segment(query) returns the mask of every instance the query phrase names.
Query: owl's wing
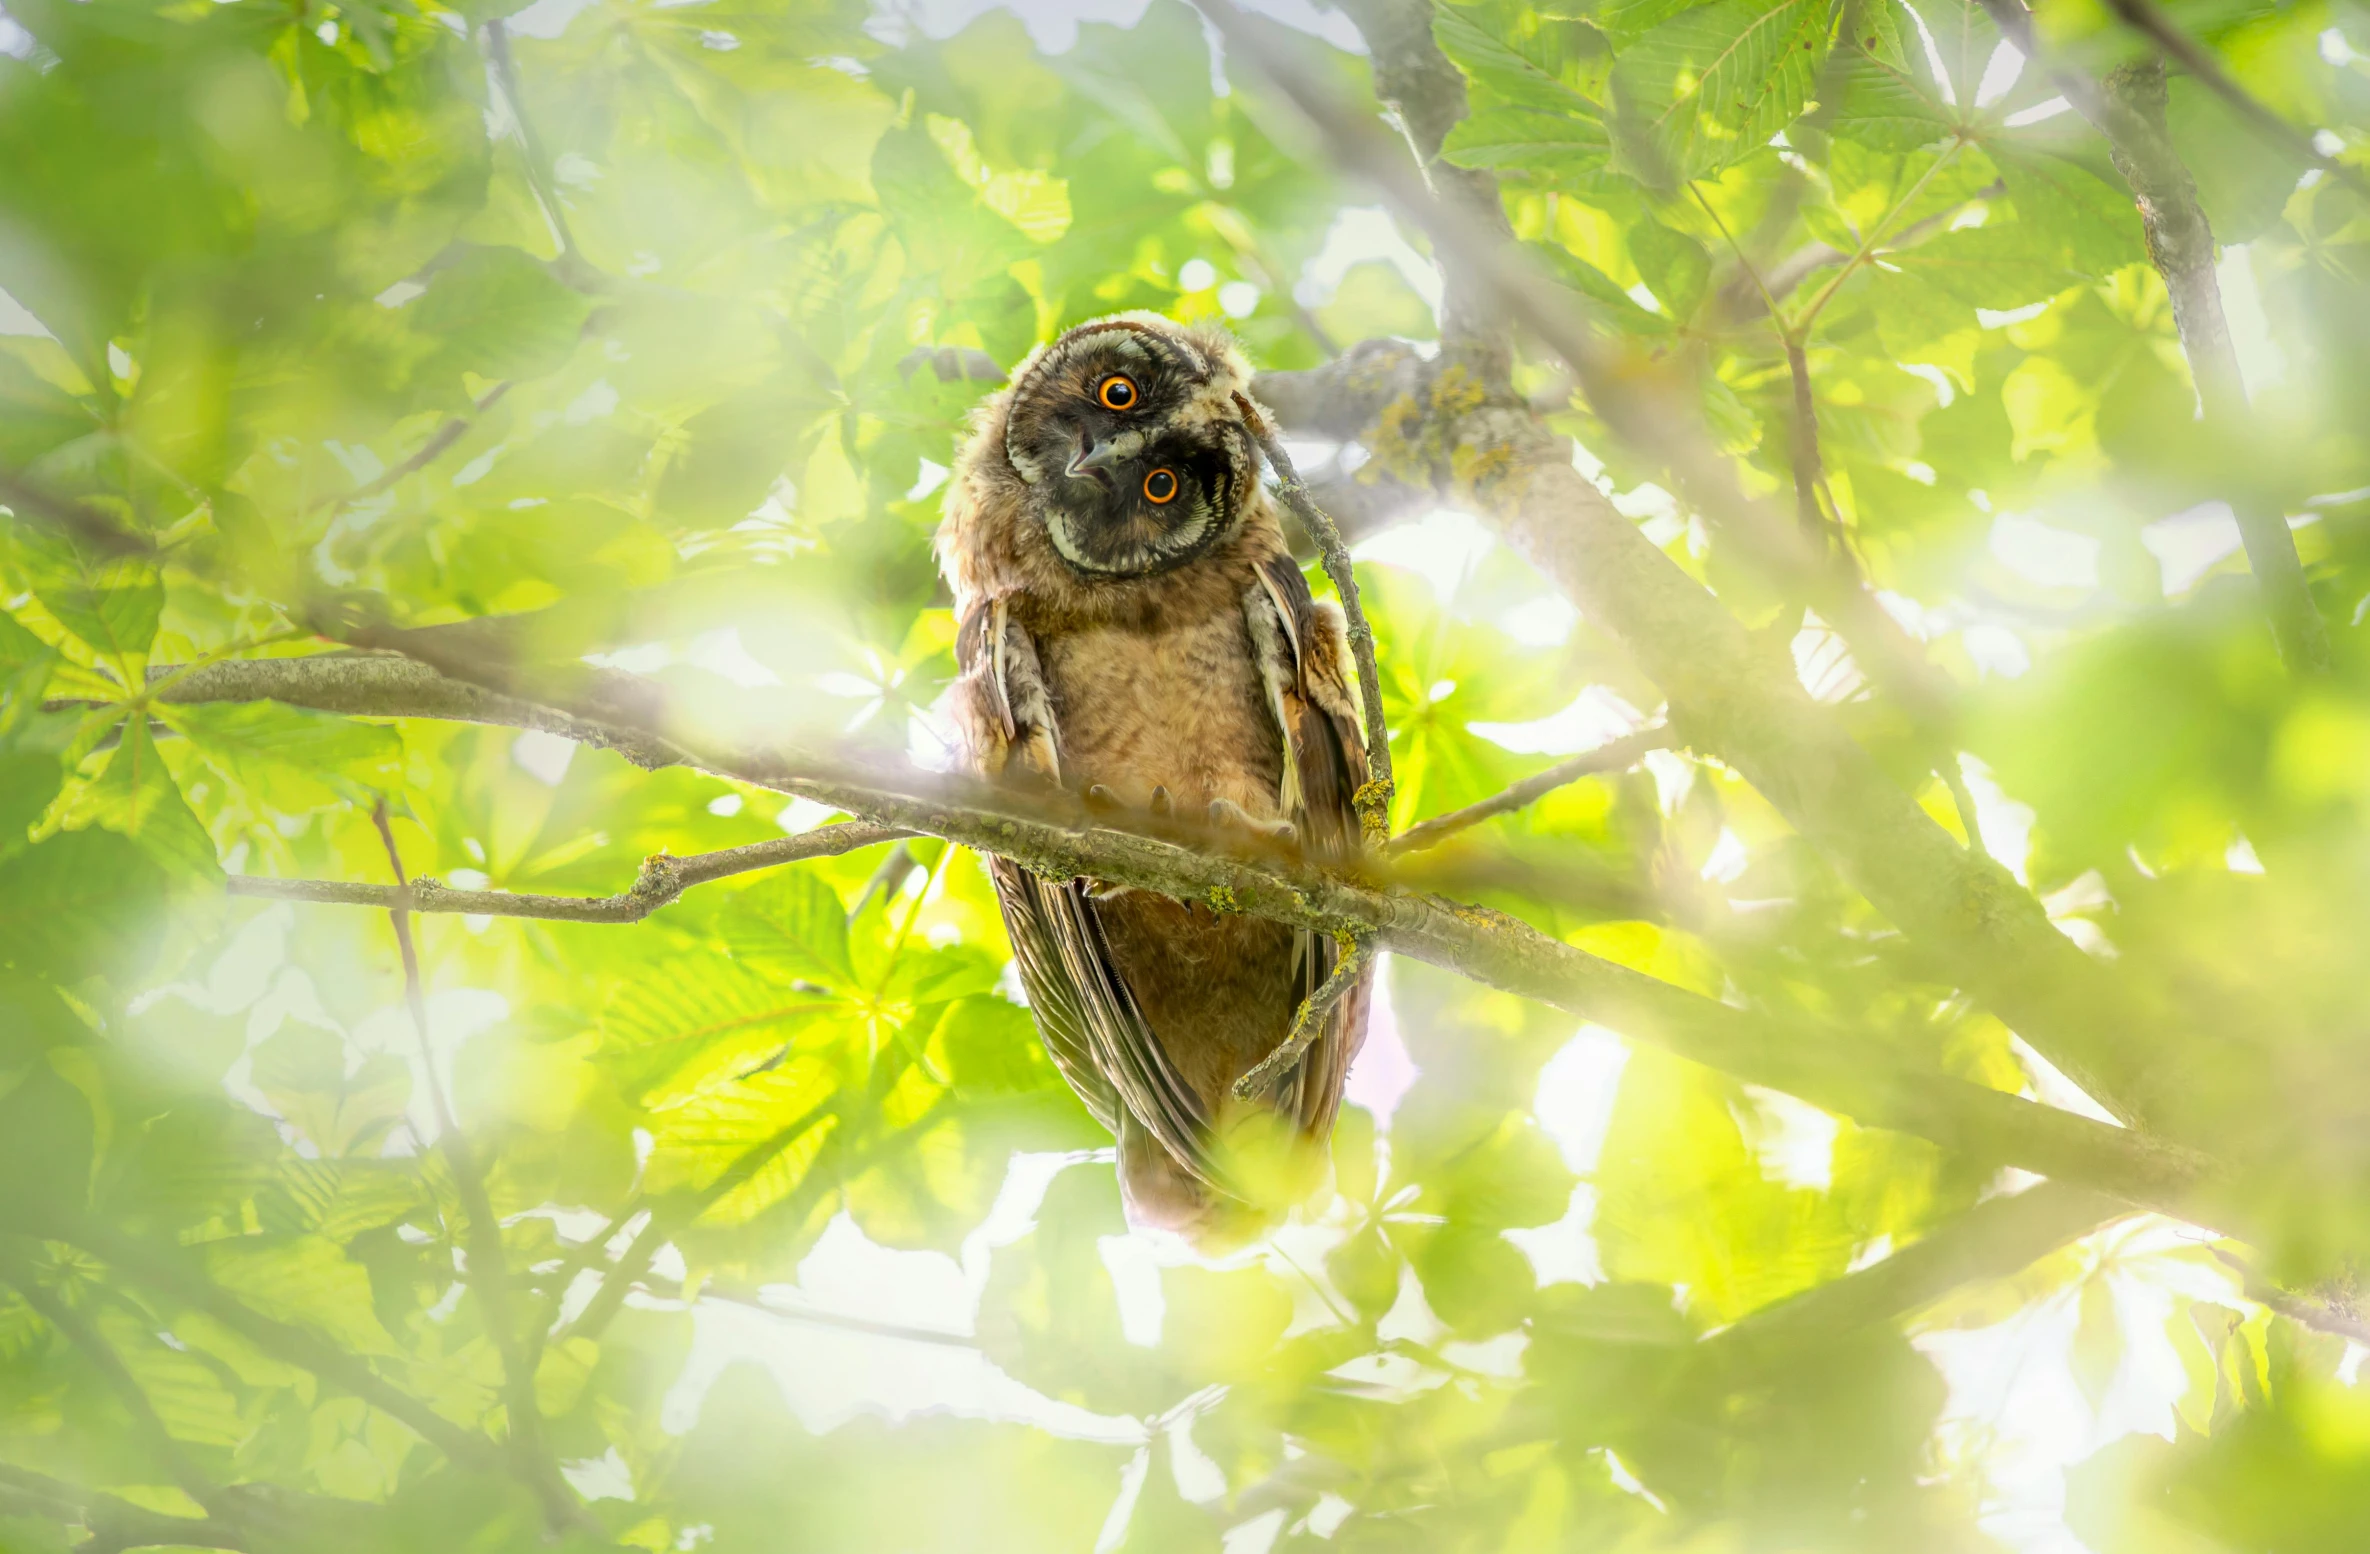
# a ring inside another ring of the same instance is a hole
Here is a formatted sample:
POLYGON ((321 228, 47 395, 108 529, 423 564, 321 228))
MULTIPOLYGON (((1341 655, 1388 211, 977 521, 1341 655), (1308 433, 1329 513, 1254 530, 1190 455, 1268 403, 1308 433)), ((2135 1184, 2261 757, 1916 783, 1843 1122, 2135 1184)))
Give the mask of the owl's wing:
MULTIPOLYGON (((1287 555, 1261 564, 1258 585, 1244 602, 1270 708, 1284 737, 1285 771, 1282 808, 1298 827, 1305 846, 1318 857, 1347 862, 1361 850, 1361 829, 1354 798, 1370 775, 1351 690, 1355 682, 1344 620, 1338 606, 1315 601, 1301 572, 1287 555)), ((1277 1099, 1319 1138, 1332 1126, 1350 1064, 1364 1038, 1372 974, 1370 969, 1332 1010, 1326 1030, 1292 1076, 1282 1081, 1277 1099)), ((1331 937, 1302 930, 1296 938, 1297 983, 1303 999, 1314 993, 1333 972, 1339 953, 1331 937)))
MULTIPOLYGON (((1098 1121, 1117 1135, 1127 1117, 1140 1124, 1193 1178, 1214 1183, 1202 1106, 1150 1029, 1117 968, 1086 881, 1044 879, 1002 858, 987 860, 1021 978, 1050 1058, 1098 1121)), ((1060 784, 1060 735, 1034 643, 1000 599, 975 605, 958 631, 958 713, 980 774, 1060 784)))

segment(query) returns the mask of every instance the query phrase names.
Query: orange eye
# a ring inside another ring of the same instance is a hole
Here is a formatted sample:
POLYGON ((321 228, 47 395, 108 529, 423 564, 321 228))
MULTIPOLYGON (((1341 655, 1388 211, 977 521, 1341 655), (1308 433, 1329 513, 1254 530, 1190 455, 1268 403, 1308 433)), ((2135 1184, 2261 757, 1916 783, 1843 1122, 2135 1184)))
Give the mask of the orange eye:
POLYGON ((1179 482, 1175 472, 1167 468, 1152 470, 1146 477, 1143 488, 1145 497, 1155 505, 1164 505, 1173 500, 1179 492, 1179 482))
POLYGON ((1138 399, 1138 388, 1128 376, 1115 374, 1103 380, 1098 389, 1098 397, 1102 405, 1115 411, 1125 411, 1134 408, 1138 399))

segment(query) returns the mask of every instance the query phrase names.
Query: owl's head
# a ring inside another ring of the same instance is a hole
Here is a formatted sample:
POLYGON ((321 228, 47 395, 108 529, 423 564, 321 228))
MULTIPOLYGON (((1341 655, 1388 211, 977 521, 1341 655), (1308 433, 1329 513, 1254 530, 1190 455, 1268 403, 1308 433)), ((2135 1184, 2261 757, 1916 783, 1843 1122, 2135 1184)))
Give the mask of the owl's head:
POLYGON ((1075 327, 1021 366, 1014 376, 1005 423, 1004 456, 1027 489, 1030 515, 1044 524, 1054 550, 1073 570, 1091 579, 1141 578, 1172 570, 1205 553, 1232 532, 1257 479, 1256 453, 1237 401, 1249 388, 1249 368, 1221 331, 1185 329, 1155 315, 1129 313, 1075 327))

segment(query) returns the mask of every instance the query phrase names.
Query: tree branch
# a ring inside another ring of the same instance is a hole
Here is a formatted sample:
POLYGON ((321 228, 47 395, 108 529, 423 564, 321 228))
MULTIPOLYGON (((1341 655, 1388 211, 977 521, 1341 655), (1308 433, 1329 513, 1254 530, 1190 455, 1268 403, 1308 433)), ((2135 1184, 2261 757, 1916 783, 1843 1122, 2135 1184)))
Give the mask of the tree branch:
MULTIPOLYGON (((1962 849, 1801 686, 1791 663, 1762 649, 1730 614, 1573 469, 1569 449, 1469 357, 1449 350, 1429 364, 1405 347, 1374 342, 1285 386, 1263 378, 1259 391, 1284 416, 1291 401, 1322 404, 1328 433, 1365 436, 1385 465, 1448 490, 1568 594, 1592 623, 1618 639, 1666 694, 1680 739, 1738 769, 1878 908, 2103 1104, 2130 1120, 2141 1116, 2144 1070, 2108 1033, 2133 1023, 2175 1019, 2173 1007, 2130 1007, 2135 993, 2057 932, 2036 899, 1993 861, 1962 849)), ((1231 0, 1196 0, 1241 58, 1272 75, 1305 113, 1336 160, 1426 226, 1443 259, 1570 365, 1591 403, 1616 434, 1674 469, 1691 504, 1741 532, 1800 538, 1783 517, 1764 522, 1674 386, 1591 334, 1577 303, 1479 223, 1455 220, 1396 155, 1289 60, 1260 56, 1231 0)), ((1380 37, 1371 37, 1378 72, 1394 67, 1380 37)))
POLYGON ((1465 830, 1490 819, 1522 809, 1549 792, 1589 776, 1628 769, 1648 752, 1669 746, 1672 734, 1663 725, 1653 725, 1571 758, 1513 784, 1500 793, 1457 810, 1416 824, 1390 842, 1385 852, 1395 856, 1435 847, 1465 830))
POLYGON ((1365 724, 1364 733, 1369 777, 1352 798, 1369 847, 1379 847, 1388 837, 1394 784, 1391 754, 1373 633, 1363 609, 1348 548, 1331 519, 1314 503, 1281 443, 1255 405, 1238 394, 1237 403, 1277 478, 1279 495, 1317 543, 1325 572, 1335 585, 1347 620, 1348 638, 1357 667, 1365 724))
POLYGON ((174 688, 204 687, 212 700, 284 693, 306 706, 334 700, 346 712, 371 712, 355 683, 355 666, 368 665, 408 717, 442 704, 473 721, 501 721, 493 712, 590 742, 826 803, 880 825, 935 835, 1057 878, 1089 877, 1350 938, 1373 937, 1379 946, 1590 1018, 1653 1044, 1866 1123, 1918 1134, 1950 1148, 2051 1175, 2068 1175, 2152 1205, 2169 1204, 2219 1169, 2191 1151, 1948 1077, 1835 1030, 1808 1030, 1717 1002, 1573 948, 1500 913, 1368 884, 1315 868, 1286 850, 1228 832, 1176 828, 1167 834, 1126 830, 1059 795, 1039 798, 952 776, 879 770, 757 747, 687 750, 641 727, 612 722, 614 706, 645 699, 606 679, 553 708, 510 696, 518 677, 496 668, 477 671, 504 680, 504 694, 457 686, 424 665, 387 675, 383 659, 327 654, 316 660, 271 660, 194 672, 174 688), (330 690, 310 696, 298 673, 306 663, 323 663, 330 690), (266 669, 241 685, 216 669, 266 669))
POLYGON ((503 1458, 490 1440, 455 1423, 377 1375, 366 1363, 304 1329, 264 1316, 187 1264, 178 1249, 167 1251, 154 1239, 127 1235, 91 1220, 21 1199, 0 1200, 0 1228, 75 1245, 215 1318, 266 1353, 308 1371, 396 1419, 459 1465, 479 1471, 501 1471, 503 1458))
POLYGON ((218 1486, 196 1467, 159 1417, 149 1396, 118 1353, 83 1316, 43 1286, 12 1258, 0 1258, 0 1268, 26 1305, 85 1355, 120 1399, 152 1454, 178 1486, 213 1516, 218 1503, 218 1486))
POLYGON ((603 898, 455 889, 426 876, 397 887, 335 881, 232 876, 227 883, 231 895, 312 903, 369 906, 397 912, 519 917, 593 924, 631 924, 679 898, 685 890, 726 877, 852 851, 911 834, 894 828, 855 823, 825 826, 806 833, 683 858, 656 853, 644 861, 632 888, 603 898))
MULTIPOLYGON (((2177 328, 2206 420, 2232 448, 2244 447, 2250 414, 2244 380, 2226 321, 2215 268, 2216 244, 2190 174, 2173 146, 2165 117, 2167 85, 2161 58, 2119 68, 2102 85, 2072 66, 2049 58, 2023 0, 1980 0, 2005 39, 2047 70, 2053 84, 2107 138, 2113 162, 2132 190, 2151 259, 2168 289, 2177 328)), ((2231 498, 2242 541, 2283 659, 2293 674, 2328 673, 2331 663, 2327 631, 2304 579, 2297 550, 2280 505, 2248 489, 2231 498)), ((2146 11, 2145 0, 2114 0, 2119 14, 2132 5, 2146 11)))
MULTIPOLYGON (((468 1283, 502 1361, 509 1444, 516 1472, 544 1502, 547 1521, 555 1531, 584 1521, 584 1510, 564 1480, 546 1438, 535 1386, 536 1365, 529 1358, 512 1316, 506 1250, 482 1172, 453 1112, 438 1071, 408 906, 395 906, 387 912, 399 946, 405 993, 439 1127, 438 1141, 453 1177, 465 1217, 464 1243, 468 1250, 468 1283)), ((384 800, 381 796, 372 815, 400 890, 408 895, 409 885, 384 800)))
POLYGON ((33 1514, 63 1523, 80 1521, 91 1537, 75 1546, 76 1554, 113 1554, 117 1551, 153 1547, 186 1547, 243 1550, 250 1546, 245 1536, 217 1519, 202 1520, 156 1513, 110 1494, 85 1488, 21 1468, 0 1463, 0 1507, 21 1507, 33 1514))
POLYGON ((1255 1100, 1281 1078, 1323 1034, 1326 1020, 1374 958, 1373 941, 1369 939, 1348 942, 1327 980, 1302 1003, 1284 1040, 1255 1066, 1234 1081, 1233 1094, 1239 1100, 1255 1100))
POLYGON ((2359 168, 2322 152, 2311 133, 2288 121, 2252 95, 2232 77, 2213 53, 2183 32, 2150 0, 2106 0, 2109 9, 2124 23, 2147 38, 2224 101, 2268 143, 2298 160, 2321 169, 2364 197, 2370 197, 2370 181, 2359 168))

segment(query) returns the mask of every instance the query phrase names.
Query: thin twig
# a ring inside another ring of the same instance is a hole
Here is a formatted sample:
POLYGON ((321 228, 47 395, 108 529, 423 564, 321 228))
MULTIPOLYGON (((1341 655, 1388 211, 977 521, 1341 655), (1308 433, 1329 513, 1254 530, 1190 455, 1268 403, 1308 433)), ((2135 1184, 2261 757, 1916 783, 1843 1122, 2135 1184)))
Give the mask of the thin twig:
POLYGON ((402 480, 426 468, 452 446, 514 386, 507 380, 496 383, 473 401, 473 414, 467 417, 456 415, 447 419, 416 452, 376 477, 340 495, 319 497, 307 505, 306 512, 317 511, 321 506, 332 505, 341 511, 386 491, 402 480))
MULTIPOLYGON (((2164 282, 2206 423, 2234 448, 2244 445, 2251 416, 2247 391, 2220 294, 2215 240, 2189 171, 2172 143, 2166 116, 2168 88, 2161 58, 2119 68, 2102 83, 2045 50, 2025 0, 1979 0, 2004 39, 2045 70, 2062 95, 2107 138, 2112 160, 2130 188, 2143 226, 2149 256, 2164 282)), ((2327 631, 2303 574, 2294 539, 2279 505, 2243 488, 2230 496, 2244 548, 2284 661, 2292 674, 2320 675, 2332 667, 2327 631)))
POLYGON ((113 1554, 117 1551, 156 1547, 186 1547, 243 1550, 249 1546, 246 1536, 218 1520, 189 1518, 154 1512, 113 1495, 59 1480, 12 1465, 0 1464, 0 1508, 25 1511, 63 1524, 79 1521, 91 1537, 74 1546, 75 1554, 113 1554))
POLYGON ((1350 990, 1377 952, 1372 938, 1344 940, 1336 966, 1323 984, 1303 1001, 1283 1042, 1233 1084, 1233 1095, 1239 1100, 1255 1100, 1276 1084, 1323 1035, 1333 1009, 1350 990))
POLYGON ((1434 847, 1469 828, 1490 819, 1522 809, 1549 792, 1589 776, 1628 769, 1648 752, 1669 746, 1673 737, 1666 725, 1655 724, 1563 761, 1512 785, 1496 795, 1413 826, 1387 844, 1386 854, 1394 857, 1434 847))
POLYGON ((68 533, 99 552, 110 555, 152 555, 157 547, 150 537, 126 530, 110 515, 81 502, 47 491, 19 472, 0 469, 0 502, 21 518, 38 519, 68 533))
POLYGON ((662 1247, 676 1235, 696 1222, 708 1209, 745 1184, 820 1124, 839 1115, 837 1107, 825 1105, 816 1107, 743 1152, 712 1181, 698 1191, 657 1207, 618 1261, 602 1270, 602 1284, 587 1306, 554 1337, 560 1340, 578 1336, 598 1337, 662 1247))
POLYGON ((11 1261, 0 1263, 6 1278, 30 1308, 85 1355, 119 1397, 154 1456, 180 1488, 213 1515, 219 1498, 219 1487, 198 1470, 164 1424, 148 1394, 120 1356, 88 1320, 42 1285, 28 1272, 11 1261))
POLYGON ((506 102, 522 148, 531 189, 549 225, 562 263, 573 269, 585 269, 551 177, 551 166, 526 108, 509 44, 506 23, 498 18, 485 23, 483 30, 487 55, 506 102))
POLYGON ((1392 762, 1373 632, 1363 609, 1349 551, 1332 519, 1317 506, 1267 419, 1247 398, 1237 395, 1237 403, 1276 476, 1279 495, 1317 543, 1323 568, 1334 584, 1347 619, 1348 636, 1357 667, 1364 713, 1368 779, 1352 797, 1369 846, 1380 846, 1388 839, 1390 806, 1394 790, 1392 762))
MULTIPOLYGON (((464 1211, 470 1292, 477 1300, 502 1362, 510 1447, 519 1474, 544 1502, 547 1519, 555 1529, 584 1521, 584 1509, 567 1487, 546 1441, 535 1385, 535 1366, 529 1362, 512 1318, 506 1254, 483 1174, 453 1112, 438 1071, 408 906, 388 910, 402 960, 405 996, 414 1026, 439 1131, 438 1143, 447 1160, 464 1211)), ((400 891, 410 888, 383 795, 372 814, 400 891)))
POLYGON ((674 901, 687 889, 734 875, 843 853, 911 834, 901 828, 856 823, 826 826, 799 835, 679 858, 660 853, 645 859, 632 888, 606 897, 581 897, 454 889, 426 876, 397 887, 351 882, 233 876, 228 881, 229 894, 246 897, 381 908, 392 913, 456 914, 515 917, 594 924, 631 924, 674 901))
POLYGON ((2259 136, 2290 156, 2324 170, 2357 193, 2370 198, 2370 181, 2358 167, 2322 152, 2311 132, 2289 122, 2246 90, 2228 72, 2214 54, 2179 29, 2151 0, 2107 0, 2108 7, 2126 24, 2149 39, 2231 107, 2259 136))

